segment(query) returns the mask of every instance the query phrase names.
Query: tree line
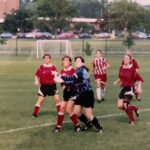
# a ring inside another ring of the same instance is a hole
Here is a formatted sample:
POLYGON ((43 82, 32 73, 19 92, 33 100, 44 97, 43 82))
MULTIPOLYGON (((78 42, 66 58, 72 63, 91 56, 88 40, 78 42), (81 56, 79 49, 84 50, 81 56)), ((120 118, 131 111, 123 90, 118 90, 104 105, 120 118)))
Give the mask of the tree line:
MULTIPOLYGON (((17 10, 12 10, 12 14, 5 14, 5 21, 0 27, 0 31, 8 31, 13 33, 22 32, 28 32, 34 29, 38 29, 41 31, 48 31, 54 33, 52 34, 56 34, 59 32, 71 30, 69 25, 73 17, 97 18, 97 23, 98 21, 101 31, 108 31, 115 30, 119 31, 130 32, 134 31, 141 30, 148 32, 150 32, 150 9, 147 9, 141 6, 136 3, 125 0, 121 0, 112 2, 108 4, 106 0, 67 0, 36 0, 31 3, 27 3, 23 5, 17 10)), ((78 31, 82 29, 87 29, 82 31, 87 31, 91 30, 94 31, 94 28, 84 23, 76 23, 74 28, 78 31)))

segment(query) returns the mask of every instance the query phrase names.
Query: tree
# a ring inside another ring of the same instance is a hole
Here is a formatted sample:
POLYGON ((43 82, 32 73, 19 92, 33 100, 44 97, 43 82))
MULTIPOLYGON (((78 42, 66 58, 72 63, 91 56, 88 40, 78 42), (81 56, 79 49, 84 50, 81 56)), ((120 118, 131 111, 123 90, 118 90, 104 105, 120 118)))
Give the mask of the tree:
POLYGON ((14 33, 16 33, 19 29, 22 33, 23 32, 33 29, 33 24, 31 20, 30 19, 31 15, 32 17, 32 13, 28 10, 29 11, 25 10, 27 9, 21 8, 17 10, 12 10, 12 14, 5 14, 6 16, 5 15, 5 20, 3 26, 4 31, 8 31, 14 33))
POLYGON ((91 18, 99 18, 97 17, 101 16, 101 14, 103 10, 103 3, 101 3, 105 0, 102 0, 102 2, 99 2, 99 0, 81 0, 83 1, 79 0, 72 0, 77 11, 76 12, 76 17, 80 17, 91 18))
POLYGON ((139 28, 145 21, 146 11, 144 7, 140 6, 136 3, 130 1, 130 2, 126 0, 119 0, 121 1, 117 1, 110 3, 109 10, 110 17, 113 25, 115 29, 122 31, 124 30, 126 36, 127 31, 135 30, 139 28))
POLYGON ((126 46, 127 46, 128 50, 129 49, 134 45, 135 45, 132 34, 130 32, 129 35, 126 39, 127 40, 124 40, 122 44, 126 46))
MULTIPOLYGON (((6 39, 2 39, 0 36, 0 45, 6 44, 6 39)), ((2 32, 2 26, 0 24, 0 35, 2 32)))
POLYGON ((51 31, 52 30, 55 34, 59 31, 57 30, 61 31, 68 26, 69 26, 70 20, 74 15, 75 13, 75 8, 70 1, 66 0, 38 0, 38 13, 39 17, 43 17, 43 22, 44 24, 47 23, 51 31))
POLYGON ((93 49, 92 49, 90 44, 87 42, 86 43, 85 52, 87 56, 91 56, 93 49))

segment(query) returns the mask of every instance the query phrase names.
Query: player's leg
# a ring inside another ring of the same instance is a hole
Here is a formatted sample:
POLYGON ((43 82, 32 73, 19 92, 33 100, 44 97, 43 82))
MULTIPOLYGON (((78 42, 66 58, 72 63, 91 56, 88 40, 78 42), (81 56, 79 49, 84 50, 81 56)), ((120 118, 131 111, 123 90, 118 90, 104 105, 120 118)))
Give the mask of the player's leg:
POLYGON ((102 133, 102 125, 101 127, 100 123, 97 118, 93 115, 92 110, 92 108, 84 108, 85 113, 87 117, 98 130, 99 133, 102 133))
POLYGON ((75 105, 74 107, 74 111, 69 115, 70 119, 71 119, 75 126, 75 131, 77 132, 81 131, 81 127, 79 121, 78 123, 77 117, 80 116, 82 107, 81 105, 75 105))
POLYGON ((39 95, 38 100, 34 108, 33 115, 31 116, 36 117, 38 116, 38 114, 39 110, 44 100, 44 96, 40 96, 39 95))
POLYGON ((124 110, 124 108, 123 99, 118 99, 118 108, 122 110, 124 110))
POLYGON ((63 119, 64 121, 64 116, 66 108, 68 101, 64 101, 64 99, 61 103, 60 109, 58 113, 57 120, 57 125, 55 130, 54 131, 54 132, 58 132, 61 131, 62 127, 63 119))
POLYGON ((133 114, 133 110, 128 106, 128 102, 125 101, 124 104, 124 109, 130 120, 130 124, 135 124, 136 122, 133 114))
POLYGON ((102 101, 106 100, 105 99, 105 94, 106 88, 104 83, 101 83, 101 93, 102 101))
POLYGON ((97 79, 96 82, 97 89, 96 90, 98 102, 101 102, 102 97, 101 96, 101 84, 100 79, 97 79))
POLYGON ((61 105, 60 99, 58 94, 55 94, 53 97, 54 100, 56 104, 57 111, 59 112, 61 105))
POLYGON ((69 116, 73 111, 74 104, 74 100, 69 100, 66 107, 66 111, 69 116))

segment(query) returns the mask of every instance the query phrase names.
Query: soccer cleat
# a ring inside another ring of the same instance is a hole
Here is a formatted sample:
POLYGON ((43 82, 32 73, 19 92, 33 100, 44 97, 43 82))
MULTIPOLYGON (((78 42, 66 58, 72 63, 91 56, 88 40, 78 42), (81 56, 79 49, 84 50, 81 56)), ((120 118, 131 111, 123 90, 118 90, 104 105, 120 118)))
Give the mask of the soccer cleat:
POLYGON ((37 118, 39 116, 37 114, 33 114, 32 117, 33 118, 37 118))
POLYGON ((106 100, 104 99, 106 98, 102 97, 102 101, 106 100))
POLYGON ((138 96, 137 101, 141 101, 141 98, 139 97, 138 96))
POLYGON ((135 112, 136 116, 139 117, 139 109, 137 105, 137 108, 135 112))
POLYGON ((129 124, 131 125, 135 125, 137 123, 133 121, 130 121, 129 124))
POLYGON ((101 125, 99 130, 98 128, 98 133, 101 134, 103 133, 103 129, 101 125))
POLYGON ((83 131, 87 131, 89 128, 86 126, 85 126, 80 129, 83 131))
POLYGON ((101 103, 102 100, 100 99, 98 99, 98 103, 101 103))
POLYGON ((82 129, 80 125, 76 126, 75 127, 75 132, 80 132, 82 129))
POLYGON ((54 131, 52 132, 56 133, 61 132, 61 128, 56 127, 54 131))

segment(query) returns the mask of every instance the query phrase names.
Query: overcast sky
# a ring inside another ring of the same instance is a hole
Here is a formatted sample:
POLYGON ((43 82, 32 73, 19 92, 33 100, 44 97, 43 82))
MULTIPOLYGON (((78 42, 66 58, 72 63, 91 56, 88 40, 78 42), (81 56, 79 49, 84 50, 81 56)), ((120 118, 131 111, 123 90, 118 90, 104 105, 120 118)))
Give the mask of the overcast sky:
POLYGON ((150 0, 136 0, 137 2, 143 5, 150 5, 150 0))

